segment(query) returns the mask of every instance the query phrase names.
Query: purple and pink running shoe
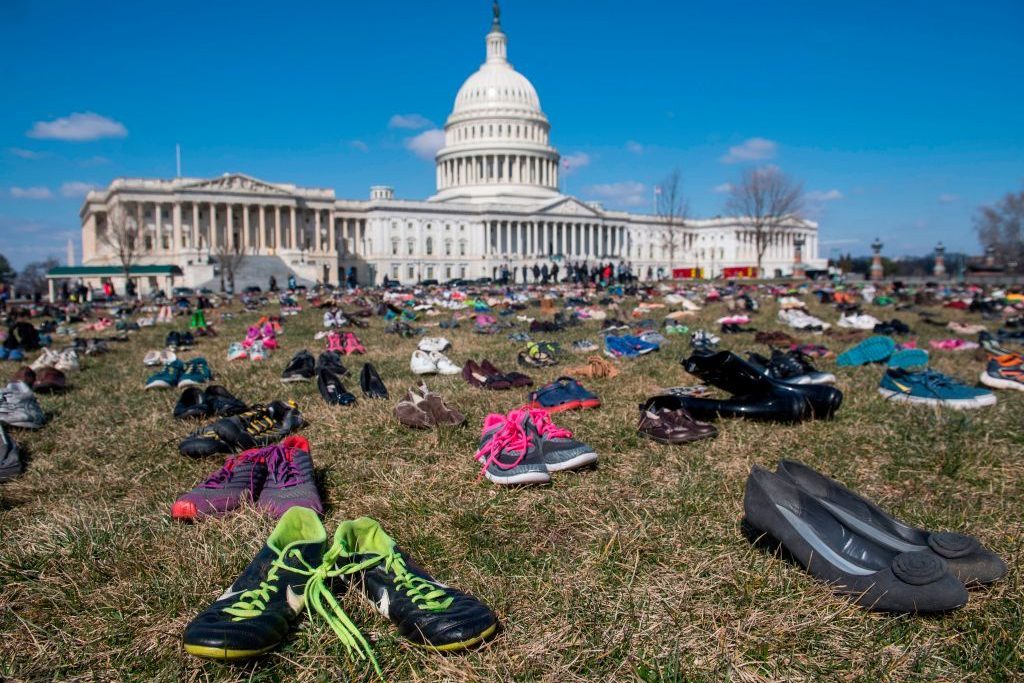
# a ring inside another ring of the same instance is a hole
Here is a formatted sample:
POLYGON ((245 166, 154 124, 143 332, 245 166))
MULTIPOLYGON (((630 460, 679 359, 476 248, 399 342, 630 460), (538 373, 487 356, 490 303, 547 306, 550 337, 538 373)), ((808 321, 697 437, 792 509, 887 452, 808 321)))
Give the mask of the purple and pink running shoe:
POLYGON ((171 518, 181 521, 191 521, 210 516, 220 516, 238 508, 246 501, 255 501, 257 495, 262 488, 267 475, 267 469, 259 450, 250 450, 229 458, 223 467, 187 493, 179 497, 171 507, 171 518))
POLYGON ((257 506, 266 511, 275 518, 279 518, 291 507, 301 506, 315 510, 318 514, 322 514, 323 508, 319 493, 314 477, 314 470, 308 441, 304 436, 293 435, 285 438, 281 443, 261 449, 257 451, 264 460, 267 474, 265 483, 257 501, 257 506))

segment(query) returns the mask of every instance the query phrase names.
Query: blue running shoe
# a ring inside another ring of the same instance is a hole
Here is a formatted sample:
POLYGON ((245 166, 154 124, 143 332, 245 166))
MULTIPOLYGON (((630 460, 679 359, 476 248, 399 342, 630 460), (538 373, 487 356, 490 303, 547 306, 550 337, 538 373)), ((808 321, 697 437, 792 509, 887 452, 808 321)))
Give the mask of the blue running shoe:
POLYGON ((625 335, 618 338, 623 342, 632 347, 637 354, 642 355, 659 350, 660 346, 656 343, 650 342, 637 336, 631 335, 625 335))
POLYGON ((885 361, 892 355, 896 348, 896 342, 888 336, 873 336, 861 342, 838 356, 837 361, 837 366, 856 366, 885 361))
POLYGON ((929 356, 928 351, 922 349, 912 348, 898 350, 891 355, 887 362, 887 366, 891 368, 902 368, 904 369, 925 366, 929 363, 929 356))
POLYGON ((610 335, 605 338, 605 354, 612 357, 619 357, 634 358, 639 356, 639 352, 625 338, 610 335))
POLYGON ((992 392, 985 389, 967 386, 948 376, 930 369, 918 372, 913 372, 899 368, 889 368, 881 380, 878 392, 887 399, 907 403, 943 406, 955 409, 970 409, 994 405, 997 399, 992 392))
POLYGON ((23 361, 25 356, 23 350, 19 348, 14 349, 10 350, 7 359, 11 361, 23 361))

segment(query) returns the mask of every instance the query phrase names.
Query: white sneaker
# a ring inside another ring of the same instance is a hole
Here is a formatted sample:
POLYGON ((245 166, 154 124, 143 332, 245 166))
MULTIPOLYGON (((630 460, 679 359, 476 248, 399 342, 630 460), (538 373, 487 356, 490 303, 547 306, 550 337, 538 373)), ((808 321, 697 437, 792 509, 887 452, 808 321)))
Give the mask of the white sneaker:
POLYGON ((80 365, 78 355, 74 349, 67 349, 60 353, 56 363, 54 367, 58 370, 65 373, 72 371, 79 371, 80 365))
POLYGON ((43 349, 42 353, 30 366, 34 371, 38 371, 48 367, 55 367, 60 358, 60 354, 48 348, 43 349))
POLYGON ((146 353, 143 360, 143 364, 146 366, 155 366, 162 365, 161 356, 161 352, 156 350, 151 350, 146 353))
POLYGON ((461 367, 456 365, 445 355, 437 351, 433 351, 428 354, 429 359, 434 365, 440 374, 445 375, 461 374, 461 367))
POLYGON ((246 359, 248 356, 246 349, 238 342, 234 342, 229 345, 227 356, 227 360, 230 361, 246 359))
POLYGON ((413 373, 419 375, 432 374, 437 373, 439 369, 437 365, 427 353, 421 350, 418 350, 413 352, 410 362, 410 368, 413 373))
POLYGON ((418 344, 418 349, 425 352, 442 352, 451 347, 451 342, 443 337, 425 337, 420 340, 418 344))
POLYGON ((336 321, 334 316, 331 311, 325 311, 323 315, 323 326, 326 328, 331 328, 336 325, 336 321))

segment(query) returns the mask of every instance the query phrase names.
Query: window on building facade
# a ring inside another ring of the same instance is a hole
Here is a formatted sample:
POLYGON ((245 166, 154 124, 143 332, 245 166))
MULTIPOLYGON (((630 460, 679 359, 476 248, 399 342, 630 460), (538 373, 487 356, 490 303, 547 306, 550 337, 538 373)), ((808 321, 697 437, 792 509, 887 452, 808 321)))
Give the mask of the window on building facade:
POLYGON ((399 251, 399 240, 396 238, 392 240, 392 255, 398 255, 399 251))
POLYGON ((392 221, 391 226, 392 231, 396 231, 398 230, 398 226, 397 222, 392 221))
POLYGON ((467 271, 466 266, 460 266, 459 271, 460 274, 459 277, 464 279, 466 277, 467 271))
POLYGON ((408 279, 414 279, 415 277, 415 273, 414 268, 413 266, 409 266, 407 270, 407 275, 408 279))
POLYGON ((428 236, 425 241, 425 251, 426 255, 433 255, 433 238, 428 236))
POLYGON ((459 254, 460 256, 464 256, 466 255, 466 251, 467 245, 465 240, 460 240, 459 245, 459 254))
POLYGON ((446 280, 450 280, 452 276, 452 270, 450 266, 446 266, 445 269, 445 278, 446 280))
POLYGON ((394 279, 398 279, 399 277, 400 268, 399 265, 392 265, 391 270, 391 277, 394 279))
POLYGON ((426 270, 426 279, 434 279, 434 267, 432 266, 428 266, 426 270))
POLYGON ((413 239, 409 239, 407 242, 407 254, 411 256, 412 255, 414 254, 414 244, 415 244, 413 239))

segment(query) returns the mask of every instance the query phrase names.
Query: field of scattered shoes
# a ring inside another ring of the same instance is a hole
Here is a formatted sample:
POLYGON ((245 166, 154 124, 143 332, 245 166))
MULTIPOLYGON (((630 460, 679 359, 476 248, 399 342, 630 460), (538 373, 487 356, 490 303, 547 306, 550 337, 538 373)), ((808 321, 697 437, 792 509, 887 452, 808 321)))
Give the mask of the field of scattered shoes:
MULTIPOLYGON (((293 400, 306 423, 297 433, 308 440, 329 536, 342 521, 371 516, 414 562, 440 582, 471 594, 491 607, 500 622, 496 635, 468 651, 443 654, 411 646, 379 611, 354 591, 337 592, 340 606, 367 640, 388 681, 1018 681, 1024 671, 1024 467, 1023 393, 999 389, 995 405, 965 411, 888 401, 878 393, 883 363, 838 368, 835 357, 873 332, 801 332, 779 321, 777 301, 762 295, 759 310, 727 334, 717 321, 731 312, 719 301, 677 320, 689 333, 667 334, 658 351, 613 360, 603 355, 605 320, 587 319, 561 330, 534 332, 516 316, 553 320, 535 299, 507 316, 495 306, 496 334, 477 334, 469 316, 455 329, 438 328, 451 311, 406 322, 452 344, 444 353, 456 366, 488 360, 500 370, 530 375, 535 390, 598 354, 616 366, 617 377, 578 378, 601 406, 553 413, 550 419, 598 453, 595 465, 553 474, 543 486, 499 486, 483 476, 476 455, 485 418, 525 405, 530 388, 474 386, 459 374, 414 375, 409 364, 421 337, 388 334, 383 316, 366 317, 368 328, 351 327, 367 353, 344 356, 343 385, 358 399, 350 405, 327 405, 314 381, 281 383, 282 372, 297 351, 324 351, 322 311, 303 299, 301 314, 283 317, 277 344, 264 360, 227 360, 228 350, 261 315, 277 315, 277 303, 246 313, 238 304, 206 311, 219 336, 201 338, 178 358, 206 357, 216 383, 247 404, 293 400), (741 528, 746 480, 755 464, 773 470, 780 459, 798 460, 834 478, 912 526, 973 535, 1009 565, 1006 577, 970 592, 966 606, 936 617, 871 612, 833 591, 795 563, 749 540, 741 528), (717 436, 683 444, 661 444, 637 432, 641 402, 667 388, 701 383, 680 366, 698 329, 719 337, 717 349, 771 355, 750 329, 789 334, 800 344, 824 345, 834 356, 810 359, 819 371, 834 374, 844 399, 833 418, 789 422, 716 419, 717 436), (422 381, 467 418, 466 425, 413 429, 395 419, 395 404, 422 381), (527 343, 508 339, 517 331, 559 345, 539 350, 559 364, 535 368, 516 364, 527 343), (358 386, 363 363, 373 363, 391 398, 367 399, 358 386), (574 341, 594 341, 597 351, 573 352, 574 341)), ((181 641, 186 625, 229 587, 274 530, 275 520, 253 505, 186 524, 171 517, 174 500, 225 464, 225 453, 197 459, 179 454, 179 443, 205 422, 176 420, 172 415, 182 388, 143 390, 153 368, 142 365, 147 351, 162 349, 168 331, 188 328, 187 314, 174 325, 146 326, 101 355, 82 356, 80 371, 67 372, 67 391, 38 397, 49 422, 39 430, 10 429, 26 455, 26 471, 0 488, 0 681, 279 681, 375 680, 373 667, 350 653, 323 619, 305 615, 279 648, 235 665, 187 655, 181 641)), ((992 323, 962 309, 864 306, 862 311, 886 322, 897 316, 911 331, 886 330, 930 352, 930 367, 975 386, 987 363, 984 350, 929 342, 959 336, 935 322, 992 323)), ((659 333, 673 304, 632 315, 638 300, 626 296, 607 316, 632 324, 648 318, 659 333)), ((840 312, 806 294, 808 314, 835 325, 840 312)), ((5 379, 20 366, 6 362, 5 379)), ((71 339, 55 336, 58 350, 71 339)))

